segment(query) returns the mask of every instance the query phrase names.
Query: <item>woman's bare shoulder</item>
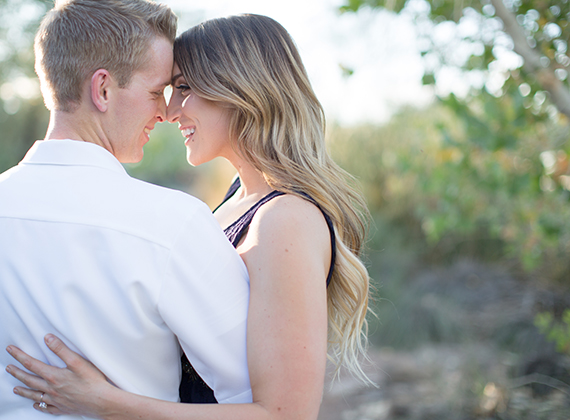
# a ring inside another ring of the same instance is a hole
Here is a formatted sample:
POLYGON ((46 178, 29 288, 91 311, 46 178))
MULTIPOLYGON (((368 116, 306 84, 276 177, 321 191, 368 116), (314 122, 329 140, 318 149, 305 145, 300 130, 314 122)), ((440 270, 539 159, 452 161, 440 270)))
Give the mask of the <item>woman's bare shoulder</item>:
POLYGON ((308 200, 292 194, 286 194, 277 197, 268 202, 259 209, 256 215, 260 226, 272 230, 279 227, 286 227, 287 229, 296 231, 305 229, 314 230, 321 230, 328 233, 328 228, 322 212, 316 205, 308 200))
POLYGON ((330 252, 330 233, 325 219, 320 209, 313 203, 300 197, 290 194, 286 194, 275 198, 260 207, 252 220, 246 240, 250 245, 259 244, 271 248, 279 248, 284 245, 295 244, 301 248, 310 249, 314 252, 322 251, 322 256, 326 257, 330 252))
POLYGON ((245 240, 237 249, 249 270, 252 289, 260 283, 277 285, 281 288, 290 286, 292 294, 303 283, 307 288, 311 284, 319 288, 324 282, 330 265, 331 251, 330 235, 325 218, 319 208, 312 203, 302 198, 287 194, 273 199, 262 206, 254 216, 245 240))

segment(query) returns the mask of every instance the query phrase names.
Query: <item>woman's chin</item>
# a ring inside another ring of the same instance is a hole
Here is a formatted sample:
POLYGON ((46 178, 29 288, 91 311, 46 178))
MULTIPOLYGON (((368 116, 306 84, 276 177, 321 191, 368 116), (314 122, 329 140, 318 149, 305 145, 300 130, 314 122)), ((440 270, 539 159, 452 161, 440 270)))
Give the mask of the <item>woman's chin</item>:
POLYGON ((187 154, 187 161, 190 165, 195 167, 200 165, 205 162, 204 161, 196 158, 196 156, 193 156, 189 151, 187 154))
POLYGON ((195 152, 197 151, 192 152, 188 147, 187 150, 186 157, 187 161, 190 165, 195 167, 211 161, 217 157, 218 156, 214 156, 202 153, 203 154, 197 153, 195 152))

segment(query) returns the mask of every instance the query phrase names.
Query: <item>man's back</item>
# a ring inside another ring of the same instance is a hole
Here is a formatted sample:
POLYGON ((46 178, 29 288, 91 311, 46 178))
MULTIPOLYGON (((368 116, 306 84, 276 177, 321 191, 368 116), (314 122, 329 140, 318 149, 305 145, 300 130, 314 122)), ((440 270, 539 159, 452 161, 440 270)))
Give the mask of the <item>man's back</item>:
MULTIPOLYGON (((0 176, 0 342, 4 347, 13 343, 37 358, 55 364, 62 363, 43 345, 43 337, 48 331, 60 336, 94 363, 118 386, 126 390, 167 400, 176 400, 180 373, 178 336, 195 368, 214 389, 219 402, 245 402, 251 399, 245 357, 245 328, 248 294, 247 275, 244 266, 204 204, 182 193, 157 187, 128 177, 119 163, 105 149, 92 144, 73 141, 52 140, 37 143, 22 164, 0 176)), ((10 391, 17 383, 6 373, 0 384, 0 418, 31 418, 43 416, 32 409, 30 403, 10 391)), ((0 368, 12 362, 6 354, 0 357, 0 368)))

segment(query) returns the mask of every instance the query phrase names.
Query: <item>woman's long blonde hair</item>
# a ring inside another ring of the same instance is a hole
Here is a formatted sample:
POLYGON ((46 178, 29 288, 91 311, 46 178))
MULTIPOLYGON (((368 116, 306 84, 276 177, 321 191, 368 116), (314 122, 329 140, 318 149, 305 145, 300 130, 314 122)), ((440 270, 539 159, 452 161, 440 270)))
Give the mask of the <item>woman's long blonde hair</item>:
POLYGON ((193 27, 178 37, 174 46, 174 57, 186 81, 194 93, 206 99, 221 103, 230 108, 230 134, 237 152, 263 174, 268 184, 274 189, 303 197, 304 193, 314 199, 332 221, 335 230, 337 254, 331 282, 328 287, 329 355, 338 368, 345 366, 358 377, 369 382, 360 365, 360 357, 365 356, 367 341, 367 316, 369 292, 369 275, 360 257, 366 231, 367 209, 363 198, 353 184, 353 178, 334 163, 326 151, 324 137, 325 122, 323 110, 313 91, 296 47, 287 31, 273 19, 263 16, 249 14, 211 20, 193 27))

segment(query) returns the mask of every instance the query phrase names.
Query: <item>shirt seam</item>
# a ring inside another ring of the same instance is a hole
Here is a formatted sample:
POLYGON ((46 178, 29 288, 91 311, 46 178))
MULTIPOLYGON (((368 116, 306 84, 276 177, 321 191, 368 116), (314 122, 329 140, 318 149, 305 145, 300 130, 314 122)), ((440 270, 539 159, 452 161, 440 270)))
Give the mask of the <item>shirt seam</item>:
POLYGON ((126 175, 127 177, 132 178, 128 173, 125 168, 121 165, 111 168, 103 165, 91 163, 71 163, 49 162, 45 162, 21 161, 17 166, 24 166, 28 165, 37 166, 56 166, 61 167, 65 166, 80 167, 86 167, 95 168, 108 171, 114 172, 120 174, 126 175))
MULTIPOLYGON (((39 218, 0 215, 0 219, 25 220, 39 222, 52 223, 72 225, 81 226, 87 226, 107 230, 116 232, 140 239, 157 245, 165 249, 170 250, 171 246, 160 242, 160 241, 143 236, 126 230, 122 230, 116 227, 104 226, 92 223, 76 222, 60 220, 39 219, 39 218)), ((177 242, 178 234, 173 242, 177 242)))

